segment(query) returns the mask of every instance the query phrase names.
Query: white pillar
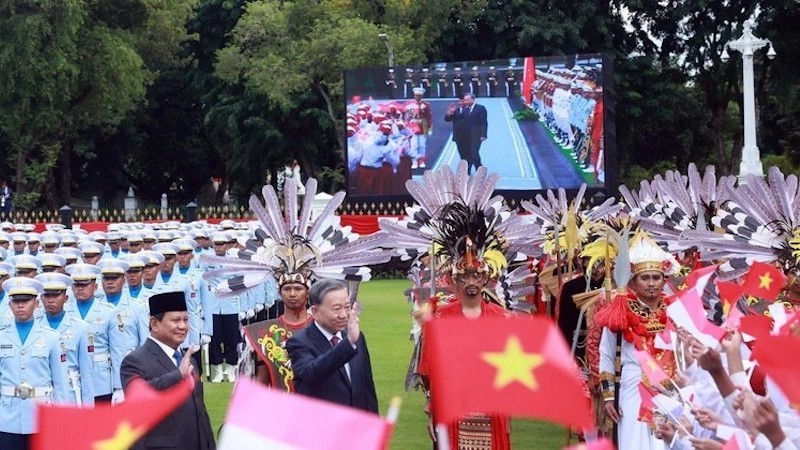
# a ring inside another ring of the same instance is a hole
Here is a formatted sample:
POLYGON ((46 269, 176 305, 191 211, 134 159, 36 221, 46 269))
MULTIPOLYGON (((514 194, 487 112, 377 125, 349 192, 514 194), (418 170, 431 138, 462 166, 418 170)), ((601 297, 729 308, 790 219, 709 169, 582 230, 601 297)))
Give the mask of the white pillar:
MULTIPOLYGON (((728 43, 727 47, 743 54, 743 66, 744 144, 738 177, 740 182, 744 181, 748 175, 764 176, 763 164, 760 159, 760 153, 757 143, 757 129, 755 107, 753 62, 754 52, 768 44, 770 48, 767 56, 774 59, 775 53, 769 41, 755 37, 752 33, 752 21, 747 21, 744 25, 743 35, 738 39, 728 43)), ((727 50, 722 55, 724 61, 728 58, 727 50)))

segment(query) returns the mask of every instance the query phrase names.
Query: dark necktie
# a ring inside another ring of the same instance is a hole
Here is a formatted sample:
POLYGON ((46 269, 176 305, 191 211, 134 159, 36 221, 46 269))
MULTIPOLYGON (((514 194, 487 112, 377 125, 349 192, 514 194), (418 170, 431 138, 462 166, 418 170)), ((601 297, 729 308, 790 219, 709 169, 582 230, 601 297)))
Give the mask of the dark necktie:
POLYGON ((333 346, 335 346, 342 340, 337 336, 335 335, 331 337, 330 341, 333 346))
POLYGON ((173 355, 173 357, 176 362, 178 366, 180 366, 182 359, 182 352, 181 354, 180 350, 176 350, 173 355))

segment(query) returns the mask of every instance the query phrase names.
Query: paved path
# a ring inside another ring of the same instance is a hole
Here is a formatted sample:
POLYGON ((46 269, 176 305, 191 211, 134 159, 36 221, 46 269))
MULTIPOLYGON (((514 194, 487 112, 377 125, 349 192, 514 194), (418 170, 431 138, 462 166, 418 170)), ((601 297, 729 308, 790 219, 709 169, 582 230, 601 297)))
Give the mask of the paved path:
MULTIPOLYGON (((488 121, 488 139, 482 144, 480 153, 482 162, 489 172, 496 172, 502 175, 497 185, 497 190, 538 190, 543 188, 539 170, 536 166, 534 159, 517 121, 512 117, 513 113, 506 98, 481 98, 477 101, 487 109, 488 121)), ((458 153, 451 134, 433 169, 449 164, 454 170, 459 162, 458 153)))

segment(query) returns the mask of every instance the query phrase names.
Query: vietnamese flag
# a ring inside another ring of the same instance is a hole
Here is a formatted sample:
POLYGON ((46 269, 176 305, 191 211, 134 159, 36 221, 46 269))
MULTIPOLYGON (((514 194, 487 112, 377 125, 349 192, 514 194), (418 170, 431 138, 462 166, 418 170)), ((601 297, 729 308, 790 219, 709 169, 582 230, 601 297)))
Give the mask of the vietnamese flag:
POLYGON ((38 428, 39 432, 33 436, 32 446, 33 450, 76 449, 113 450, 126 450, 186 400, 193 390, 194 380, 187 379, 164 391, 157 391, 141 378, 130 381, 126 394, 126 401, 113 407, 109 404, 99 404, 92 408, 82 408, 74 406, 50 405, 39 405, 37 411, 38 428))
POLYGON ((766 336, 758 338, 753 354, 753 358, 766 373, 780 388, 791 404, 800 405, 800 384, 797 377, 800 369, 800 340, 791 336, 766 336))
POLYGON ((641 367, 643 375, 647 377, 651 385, 659 384, 665 381, 669 380, 669 378, 663 369, 653 357, 648 353, 644 351, 634 350, 634 356, 641 367))
POLYGON ((655 395, 652 391, 643 384, 639 382, 638 389, 640 397, 640 407, 637 419, 638 421, 646 423, 652 423, 654 418, 653 412, 656 406, 653 400, 655 395))
POLYGON ((725 304, 735 305, 742 296, 743 292, 743 286, 735 282, 727 282, 716 280, 716 285, 721 299, 725 304))
POLYGON ((426 349, 429 353, 432 406, 438 424, 448 424, 469 413, 478 413, 537 418, 579 428, 593 427, 593 421, 589 403, 578 375, 578 369, 561 334, 551 320, 539 317, 489 317, 473 320, 459 317, 436 319, 425 323, 426 349))
POLYGON ((742 332, 753 337, 754 339, 758 340, 770 336, 772 328, 772 321, 768 316, 757 314, 752 314, 744 316, 740 320, 740 328, 742 332))
POLYGON ((788 279, 780 269, 770 264, 758 262, 754 262, 746 275, 744 283, 742 287, 744 295, 751 295, 769 301, 774 301, 783 288, 787 284, 788 279))

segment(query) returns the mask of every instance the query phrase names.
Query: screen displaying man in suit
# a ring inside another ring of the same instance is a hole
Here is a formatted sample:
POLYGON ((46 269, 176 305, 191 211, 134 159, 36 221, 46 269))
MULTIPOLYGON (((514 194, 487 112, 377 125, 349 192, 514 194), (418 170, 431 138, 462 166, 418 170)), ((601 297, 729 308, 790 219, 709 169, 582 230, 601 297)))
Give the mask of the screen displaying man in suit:
POLYGON ((358 314, 352 309, 346 284, 340 281, 324 279, 314 283, 309 291, 309 300, 314 323, 296 333, 288 340, 286 345, 294 373, 294 381, 297 394, 298 393, 378 414, 378 404, 367 346, 364 336, 360 331, 358 314))
POLYGON ((468 169, 471 174, 473 166, 476 170, 482 165, 479 152, 481 144, 487 139, 488 122, 486 108, 475 102, 475 96, 470 93, 465 93, 459 103, 458 107, 450 107, 445 116, 445 121, 453 122, 453 137, 461 158, 468 162, 468 169))
POLYGON ((203 389, 198 370, 192 363, 192 355, 199 349, 195 344, 184 354, 179 350, 189 331, 189 320, 184 291, 155 294, 149 298, 150 316, 150 335, 144 344, 126 356, 121 365, 121 379, 123 387, 127 388, 132 379, 138 377, 144 379, 156 390, 165 390, 180 382, 185 377, 194 376, 195 385, 193 395, 189 398, 176 410, 138 441, 132 448, 137 449, 164 448, 215 450, 215 442, 208 415, 203 400, 203 389))

